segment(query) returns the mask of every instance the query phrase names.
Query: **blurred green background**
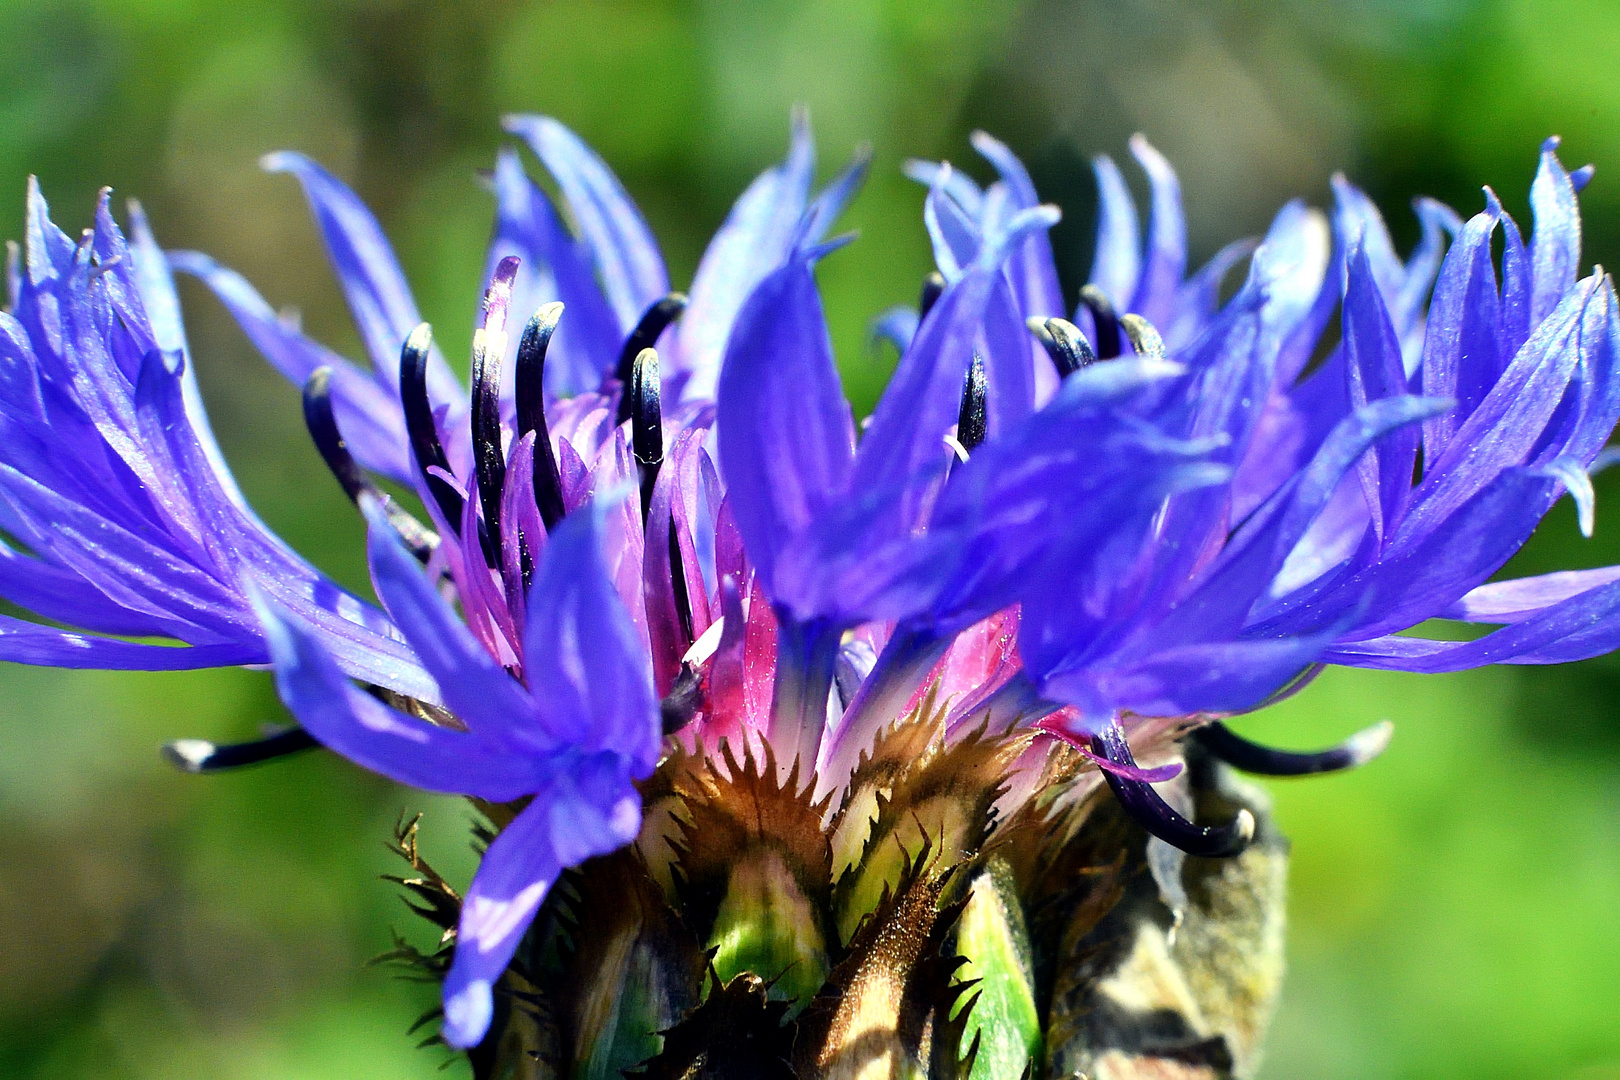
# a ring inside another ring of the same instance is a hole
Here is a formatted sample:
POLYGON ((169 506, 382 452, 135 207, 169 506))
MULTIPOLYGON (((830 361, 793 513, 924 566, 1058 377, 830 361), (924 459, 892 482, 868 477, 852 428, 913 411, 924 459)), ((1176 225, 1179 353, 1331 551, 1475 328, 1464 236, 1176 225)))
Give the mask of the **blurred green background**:
MULTIPOLYGON (((1329 174, 1340 168, 1379 197, 1401 241, 1416 233, 1405 203, 1426 192, 1472 214, 1488 182, 1527 226, 1526 192, 1542 137, 1564 134, 1566 164, 1599 164, 1584 200, 1588 262, 1620 258, 1620 7, 1577 0, 1369 0, 1363 4, 1016 0, 688 0, 668 3, 379 0, 4 0, 0 19, 0 234, 21 237, 24 177, 36 172, 65 229, 87 225, 100 184, 143 200, 165 245, 202 248, 250 276, 274 304, 297 309, 313 335, 357 357, 359 348, 294 182, 256 169, 261 153, 286 146, 310 152, 359 188, 393 237, 424 312, 453 356, 467 345, 492 204, 475 175, 491 163, 503 111, 549 112, 577 129, 611 161, 648 214, 681 285, 738 190, 783 151, 790 103, 811 105, 825 174, 868 138, 877 150, 873 179, 847 218, 864 240, 826 262, 821 276, 851 396, 869 405, 893 360, 865 348, 865 320, 884 305, 911 299, 928 262, 917 189, 897 174, 905 156, 948 157, 983 175, 965 136, 981 125, 1012 143, 1066 216, 1055 237, 1070 296, 1086 271, 1095 198, 1086 159, 1143 130, 1181 169, 1195 256, 1255 231, 1294 193, 1325 204, 1329 174)), ((458 880, 472 870, 459 804, 399 789, 321 754, 225 778, 180 777, 159 762, 155 748, 171 736, 246 737, 283 717, 263 674, 117 675, 2 668, 0 681, 0 1077, 408 1078, 441 1076, 442 1050, 416 1051, 404 1031, 432 994, 362 963, 389 947, 391 927, 417 932, 380 873, 395 871, 383 843, 401 810, 426 810, 424 849, 458 880)), ((1264 1075, 1274 1078, 1620 1078, 1620 663, 1604 660, 1556 670, 1494 670, 1440 679, 1331 672, 1303 695, 1240 726, 1279 745, 1324 744, 1383 716, 1398 723, 1385 759, 1354 775, 1274 786, 1280 820, 1295 842, 1289 980, 1264 1075)), ((327 570, 361 588, 360 524, 304 439, 295 392, 269 372, 213 300, 188 284, 183 297, 205 394, 228 457, 264 517, 327 570)), ((1620 561, 1620 480, 1601 478, 1597 538, 1581 541, 1563 504, 1514 569, 1531 572, 1620 561)))

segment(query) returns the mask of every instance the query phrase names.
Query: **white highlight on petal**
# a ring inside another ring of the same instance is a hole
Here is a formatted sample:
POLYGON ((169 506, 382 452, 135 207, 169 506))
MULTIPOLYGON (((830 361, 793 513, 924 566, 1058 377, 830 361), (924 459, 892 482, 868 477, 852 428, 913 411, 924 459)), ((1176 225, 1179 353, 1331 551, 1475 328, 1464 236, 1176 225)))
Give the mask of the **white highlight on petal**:
POLYGON ((699 668, 710 659, 717 650, 723 632, 724 616, 714 621, 693 643, 682 658, 682 664, 688 663, 699 668))
POLYGON ((491 1022, 493 1008, 491 983, 486 980, 475 980, 444 1002, 444 1038, 452 1045, 464 1048, 474 1045, 481 1041, 491 1022))
POLYGON ((470 897, 461 922, 459 939, 461 947, 474 946, 484 953, 494 949, 526 922, 537 908, 551 882, 542 880, 533 883, 510 899, 500 900, 480 895, 470 897))

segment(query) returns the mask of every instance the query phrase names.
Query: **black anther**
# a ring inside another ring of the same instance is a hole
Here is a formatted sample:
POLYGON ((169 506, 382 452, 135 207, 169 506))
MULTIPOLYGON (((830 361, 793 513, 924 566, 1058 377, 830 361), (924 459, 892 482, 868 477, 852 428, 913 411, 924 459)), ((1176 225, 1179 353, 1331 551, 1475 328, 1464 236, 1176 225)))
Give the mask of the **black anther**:
POLYGON ((1133 351, 1140 356, 1152 359, 1164 359, 1166 355, 1166 347, 1160 334, 1150 322, 1141 316, 1133 314, 1127 314, 1120 317, 1119 325, 1129 340, 1133 351))
POLYGON ((683 662, 680 674, 676 677, 669 694, 662 699, 660 706, 663 730, 666 735, 674 734, 691 722, 702 708, 703 698, 701 679, 693 665, 683 662))
POLYGON ((975 351, 966 377, 957 426, 957 441, 963 449, 970 452, 983 443, 987 435, 987 383, 984 362, 979 353, 975 351))
POLYGON ((1096 353, 1099 359, 1108 359, 1118 356, 1122 350, 1118 318, 1112 303, 1099 287, 1087 284, 1079 292, 1079 302, 1091 312, 1097 336, 1096 353))
MULTIPOLYGON (((1104 777, 1122 808, 1147 832, 1190 855, 1213 858, 1234 856, 1245 850, 1253 838, 1255 826, 1254 816, 1246 809, 1239 809, 1231 822, 1221 827, 1200 827, 1186 820, 1163 800, 1148 783, 1123 777, 1103 768, 1104 777)), ((1091 736, 1093 753, 1116 764, 1133 767, 1135 763, 1124 735, 1117 723, 1111 722, 1102 734, 1091 736)))
POLYGON ((407 338, 402 349, 400 372, 400 391, 407 429, 413 452, 426 484, 449 528, 459 535, 464 500, 454 487, 429 469, 436 468, 449 475, 451 470, 436 428, 428 395, 426 376, 432 337, 430 325, 422 322, 407 338))
POLYGON ((632 452, 640 470, 641 500, 644 523, 650 507, 653 490, 663 458, 663 438, 661 408, 661 388, 658 355, 653 348, 644 348, 636 357, 620 400, 630 403, 631 438, 632 452))
POLYGON ((309 434, 327 466, 350 499, 358 505, 362 495, 368 493, 379 501, 393 527, 412 554, 425 563, 439 543, 438 536, 397 504, 368 478, 350 453, 335 420, 330 389, 332 369, 324 365, 312 373, 303 390, 303 411, 309 434))
POLYGON ((1278 750, 1251 742, 1239 736, 1220 722, 1213 722, 1198 729, 1193 736, 1200 745, 1215 757, 1243 771, 1259 775, 1282 777, 1302 776, 1356 768, 1376 758, 1388 745, 1393 733, 1393 724, 1383 721, 1354 734, 1336 746, 1318 752, 1294 752, 1278 750))
POLYGON ((654 347, 658 339, 671 322, 678 318, 688 304, 688 296, 674 291, 649 306, 624 343, 615 373, 622 389, 616 422, 621 424, 630 418, 632 406, 629 400, 629 385, 633 376, 633 368, 642 351, 654 347))
POLYGON ((1032 317, 1026 321, 1032 333, 1042 345, 1062 378, 1095 362, 1097 357, 1089 342, 1078 328, 1068 321, 1060 318, 1042 319, 1038 317, 1032 317))
POLYGON ((162 756, 174 766, 190 773, 211 773, 266 762, 298 752, 318 747, 319 743, 303 728, 294 727, 262 739, 236 744, 220 745, 201 739, 180 739, 161 747, 162 756))
POLYGON ((544 408, 544 366, 548 346, 563 311, 562 303, 550 303, 539 308, 526 325, 517 353, 515 375, 515 398, 519 439, 531 432, 536 432, 534 448, 534 494, 541 517, 548 530, 554 529, 565 514, 559 470, 551 445, 544 408))

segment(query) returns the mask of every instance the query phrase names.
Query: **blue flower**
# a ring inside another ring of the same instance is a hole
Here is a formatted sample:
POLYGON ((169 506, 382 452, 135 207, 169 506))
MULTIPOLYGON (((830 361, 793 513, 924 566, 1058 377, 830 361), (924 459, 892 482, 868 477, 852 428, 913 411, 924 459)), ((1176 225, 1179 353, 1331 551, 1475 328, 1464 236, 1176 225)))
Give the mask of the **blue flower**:
POLYGON ((1593 491, 1588 475, 1620 417, 1620 321, 1611 280, 1598 274, 1578 281, 1580 225, 1576 195, 1592 171, 1565 172, 1549 139, 1530 193, 1536 228, 1528 244, 1488 188, 1485 209, 1462 226, 1438 273, 1418 349, 1403 346, 1411 288, 1391 279, 1387 237, 1375 216, 1346 216, 1339 235, 1348 262, 1342 304, 1343 341, 1318 371, 1274 398, 1278 454, 1306 452, 1323 424, 1347 409, 1417 390, 1454 399, 1455 406, 1378 447, 1334 496, 1333 507, 1302 542, 1249 619, 1252 634, 1336 629, 1324 660, 1338 664, 1418 671, 1450 671, 1492 663, 1555 663, 1598 655, 1620 645, 1620 626, 1614 619, 1620 569, 1610 567, 1488 583, 1566 491, 1575 499, 1583 533, 1593 529, 1593 491), (1400 632, 1436 617, 1501 627, 1474 641, 1463 643, 1399 636, 1400 632), (1505 237, 1499 275, 1490 247, 1499 228, 1505 237))
POLYGON ((571 515, 548 538, 532 589, 547 602, 533 608, 521 642, 524 682, 517 681, 470 632, 400 541, 380 505, 367 495, 368 551, 376 590, 443 693, 447 713, 433 713, 433 721, 401 712, 353 686, 306 624, 270 603, 260 604, 282 700, 308 731, 324 744, 364 766, 418 788, 473 796, 493 804, 527 802, 491 843, 463 903, 455 959, 444 986, 445 1040, 459 1048, 478 1044, 491 1022, 493 983, 505 969, 541 902, 561 871, 635 840, 641 821, 641 801, 630 781, 647 777, 660 759, 662 735, 647 650, 612 586, 602 554, 605 513, 601 504, 571 515))
POLYGON ((1436 202, 1419 203, 1423 239, 1402 262, 1369 199, 1341 179, 1333 221, 1291 202, 1260 241, 1237 241, 1189 279, 1178 180, 1143 139, 1131 144, 1153 187, 1147 239, 1115 165, 1096 160, 1102 207, 1093 275, 1068 321, 1046 232, 1057 218, 1005 145, 974 137, 1001 179, 983 190, 947 165, 914 163, 938 269, 917 312, 890 313, 879 325, 902 349, 896 374, 859 436, 834 363, 814 268, 848 238, 823 239, 865 171, 865 153, 816 197, 807 122, 795 116, 790 154, 741 195, 685 294, 673 293, 656 243, 616 177, 575 135, 548 117, 509 118, 558 184, 577 234, 509 149, 495 163, 496 225, 465 392, 435 348, 379 225, 352 192, 306 157, 270 157, 302 182, 370 358, 369 370, 335 355, 278 318, 248 282, 199 253, 160 253, 139 217, 129 246, 101 200, 96 229, 77 246, 53 227, 31 189, 28 264, 0 321, 0 525, 29 550, 0 547, 0 596, 78 632, 0 616, 0 658, 75 666, 163 668, 268 663, 300 730, 269 749, 182 747, 193 768, 266 755, 314 740, 404 784, 474 797, 500 826, 464 899, 444 991, 444 1038, 465 1049, 486 1038, 498 983, 560 873, 643 837, 641 784, 666 760, 758 754, 817 799, 848 791, 864 754, 903 717, 927 715, 949 741, 983 730, 1029 752, 1006 777, 1013 804, 1038 792, 1053 741, 1076 746, 1145 829, 1184 850, 1215 856, 1240 851, 1255 829, 1248 810, 1221 827, 1193 825, 1153 791, 1177 767, 1139 768, 1132 754, 1199 729, 1209 751, 1253 771, 1308 772, 1354 764, 1380 750, 1388 731, 1377 727, 1322 755, 1285 755, 1243 742, 1217 722, 1290 691, 1326 662, 1423 670, 1575 659, 1620 646, 1620 567, 1487 584, 1565 490, 1591 529, 1591 471, 1620 414, 1619 320, 1608 280, 1579 281, 1578 186, 1547 146, 1531 196, 1538 227, 1528 246, 1494 198, 1467 224, 1436 202), (302 388, 310 437, 368 523, 368 557, 381 611, 329 583, 263 528, 229 477, 195 394, 168 265, 205 280, 273 365, 302 388), (1465 645, 1397 636, 1430 616, 1500 625, 1465 645), (382 493, 371 473, 414 487, 426 524, 382 493), (1248 256, 1245 284, 1219 305, 1222 276, 1248 256), (1343 339, 1306 370, 1336 309, 1343 339), (1499 283, 1490 248, 1498 227, 1506 238, 1499 283), (155 634, 184 648, 123 640, 155 634))
POLYGON ((385 614, 333 584, 271 534, 248 507, 221 458, 196 390, 165 259, 134 207, 135 244, 126 243, 102 194, 94 228, 76 245, 50 221, 45 201, 29 182, 27 258, 13 275, 9 312, 0 314, 0 525, 29 551, 0 543, 0 595, 27 610, 84 633, 0 615, 0 659, 69 667, 175 669, 268 662, 267 643, 250 599, 255 592, 271 597, 312 627, 347 675, 431 701, 437 691, 385 614), (130 636, 163 638, 189 647, 123 640, 130 636))

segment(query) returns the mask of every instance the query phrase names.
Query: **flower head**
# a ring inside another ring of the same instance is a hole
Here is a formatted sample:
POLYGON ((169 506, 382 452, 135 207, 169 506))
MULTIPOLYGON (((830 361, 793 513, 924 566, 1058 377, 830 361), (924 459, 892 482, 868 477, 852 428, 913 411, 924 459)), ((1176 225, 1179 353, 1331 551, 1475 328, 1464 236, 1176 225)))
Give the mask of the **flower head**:
POLYGON ((32 190, 28 265, 0 322, 0 524, 29 550, 3 549, 0 595, 78 633, 4 616, 0 657, 41 663, 157 667, 268 663, 300 730, 252 747, 175 744, 193 769, 259 759, 315 741, 400 782, 474 799, 494 836, 464 896, 430 873, 409 882, 454 946, 421 961, 444 978, 443 1037, 487 1073, 543 1055, 602 1071, 832 1077, 884 1062, 941 1075, 1093 1070, 1100 1052, 1158 1052, 1104 1043, 1086 1019, 1122 1007, 1118 942, 1147 941, 1160 966, 1132 992, 1190 1001, 1185 1060, 1251 1064, 1276 980, 1281 846, 1261 797, 1227 770, 1298 774, 1358 765, 1389 740, 1383 725, 1315 755, 1246 743, 1218 722, 1299 688, 1325 662, 1430 670, 1580 658, 1620 645, 1615 568, 1487 584, 1566 489, 1590 528, 1591 470, 1620 413, 1615 300, 1607 278, 1579 281, 1578 186, 1547 146, 1532 194, 1538 228, 1527 246, 1495 198, 1466 225, 1437 203, 1419 203, 1424 239, 1403 263, 1367 198, 1341 180, 1333 220, 1290 203, 1261 240, 1233 243, 1189 279, 1178 182, 1168 162, 1140 137, 1130 147, 1153 187, 1147 240, 1115 165, 1096 160, 1102 211, 1092 278, 1068 320, 1046 231, 1057 219, 1007 146, 974 136, 1001 178, 983 190, 946 164, 912 163, 937 264, 918 307, 879 320, 902 354, 876 411, 858 428, 840 383, 814 273, 847 239, 825 237, 865 171, 866 154, 812 197, 813 147, 797 114, 788 156, 743 192, 684 294, 673 292, 651 231, 605 163, 554 119, 509 118, 562 192, 562 209, 503 150, 492 176, 498 214, 465 392, 437 351, 376 220, 340 181, 295 153, 265 160, 302 182, 371 360, 368 370, 285 325, 245 280, 199 253, 160 253, 139 217, 129 246, 101 202, 95 230, 76 246, 53 227, 32 190), (205 280, 273 365, 302 388, 310 436, 366 520, 376 609, 324 580, 264 529, 229 479, 192 385, 168 265, 205 280), (1503 625, 1467 645, 1395 636, 1435 615, 1503 625), (1213 927, 1254 938, 1215 968, 1185 944, 1213 927), (421 518, 383 492, 373 473, 414 489, 421 518), (1222 924, 1237 893, 1259 913, 1241 928, 1222 924), (1247 256, 1245 283, 1219 304, 1221 278, 1247 256), (1507 237, 1499 280, 1490 249, 1497 228, 1507 237), (1239 986, 1252 1010, 1221 1012, 1239 986), (1320 342, 1337 308, 1342 340, 1320 342), (161 634, 184 649, 123 640, 161 634))

